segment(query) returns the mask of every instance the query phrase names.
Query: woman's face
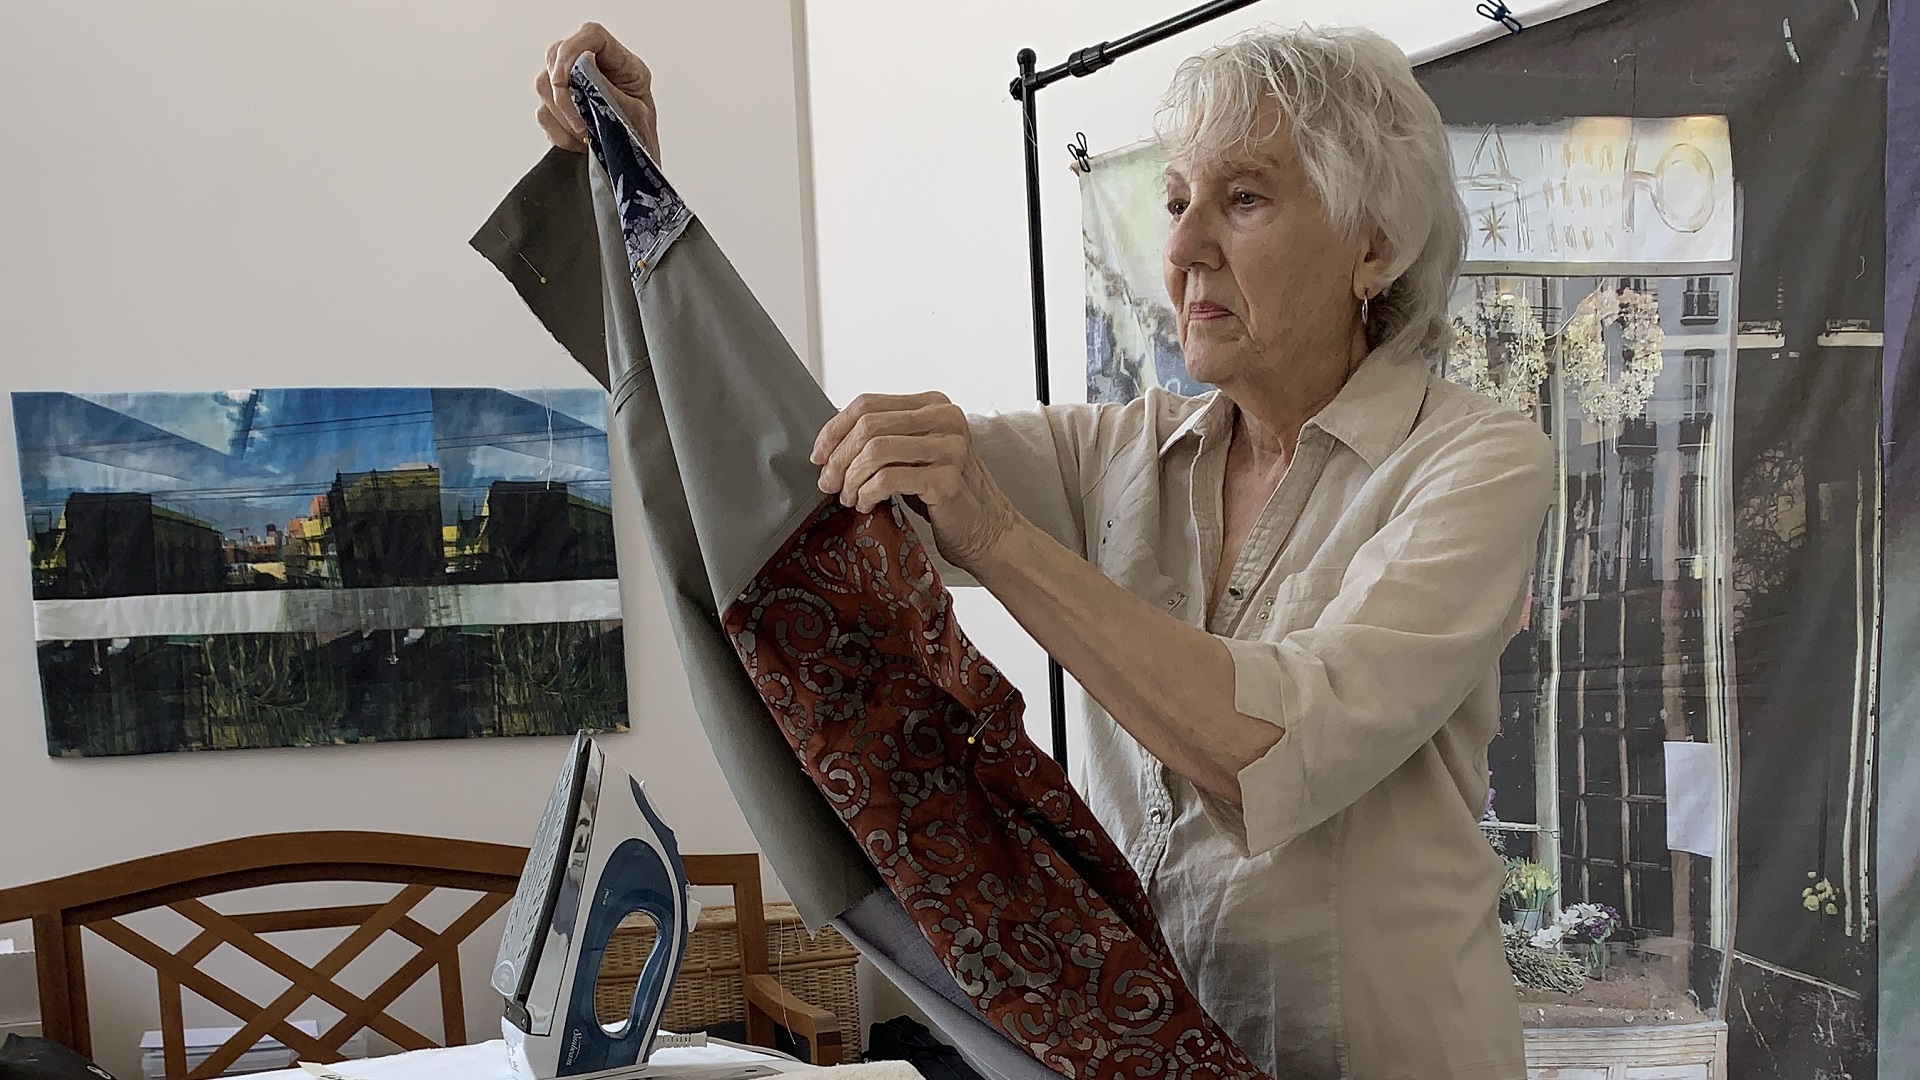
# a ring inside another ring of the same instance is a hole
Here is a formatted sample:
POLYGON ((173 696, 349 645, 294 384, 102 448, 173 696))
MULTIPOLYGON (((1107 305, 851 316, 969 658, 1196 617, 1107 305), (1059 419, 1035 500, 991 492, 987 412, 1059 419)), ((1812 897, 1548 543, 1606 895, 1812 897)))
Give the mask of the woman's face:
POLYGON ((1344 238, 1332 226, 1303 169, 1291 137, 1275 137, 1247 161, 1175 160, 1166 171, 1167 206, 1172 219, 1164 267, 1168 293, 1175 310, 1187 369, 1194 378, 1223 387, 1281 379, 1313 385, 1332 377, 1337 389, 1350 369, 1358 319, 1356 283, 1373 264, 1366 242, 1344 238))

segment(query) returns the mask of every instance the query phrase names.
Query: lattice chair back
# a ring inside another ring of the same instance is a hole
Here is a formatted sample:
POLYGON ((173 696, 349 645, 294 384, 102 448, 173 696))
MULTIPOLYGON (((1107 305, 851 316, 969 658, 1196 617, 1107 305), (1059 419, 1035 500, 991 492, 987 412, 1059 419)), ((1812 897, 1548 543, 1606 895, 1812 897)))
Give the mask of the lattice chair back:
POLYGON ((195 1080, 219 1076, 264 1036, 277 1039, 304 1060, 338 1062, 344 1044, 365 1027, 407 1050, 466 1043, 459 945, 511 899, 527 851, 521 847, 398 834, 336 831, 273 834, 208 844, 0 892, 0 923, 32 920, 44 1036, 92 1057, 81 931, 97 935, 155 971, 167 1080, 195 1080), (262 886, 315 882, 377 882, 402 886, 385 902, 223 915, 207 899, 262 886), (192 1069, 188 1068, 182 993, 191 992, 241 1021, 240 1031, 192 1069), (225 944, 287 981, 287 989, 266 1003, 255 1002, 197 966, 225 944), (354 993, 335 981, 346 967, 389 933, 412 945, 412 955, 370 993, 354 993), (431 971, 437 971, 444 1039, 439 1044, 385 1011, 431 971), (169 950, 129 926, 124 917, 164 908, 190 921, 196 931, 185 947, 169 950), (316 962, 305 963, 267 940, 266 934, 345 928, 348 935, 316 962), (442 929, 433 930, 415 915, 423 902, 440 890, 480 894, 442 929), (315 1037, 290 1023, 293 1012, 316 998, 343 1015, 315 1037))

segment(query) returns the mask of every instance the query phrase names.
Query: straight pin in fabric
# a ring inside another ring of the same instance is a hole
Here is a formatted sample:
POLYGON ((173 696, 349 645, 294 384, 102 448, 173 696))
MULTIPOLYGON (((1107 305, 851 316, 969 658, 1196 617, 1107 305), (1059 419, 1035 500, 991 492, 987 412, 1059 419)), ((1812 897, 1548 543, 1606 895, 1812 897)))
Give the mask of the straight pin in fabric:
MULTIPOLYGON (((538 271, 522 252, 516 250, 515 254, 536 276, 540 284, 545 284, 549 281, 546 276, 538 271)), ((495 225, 495 231, 500 235, 501 239, 511 244, 511 239, 502 229, 495 225)))
POLYGON ((546 284, 548 280, 546 276, 540 273, 526 257, 524 253, 516 252, 521 261, 526 264, 529 268, 537 277, 541 284, 546 284))

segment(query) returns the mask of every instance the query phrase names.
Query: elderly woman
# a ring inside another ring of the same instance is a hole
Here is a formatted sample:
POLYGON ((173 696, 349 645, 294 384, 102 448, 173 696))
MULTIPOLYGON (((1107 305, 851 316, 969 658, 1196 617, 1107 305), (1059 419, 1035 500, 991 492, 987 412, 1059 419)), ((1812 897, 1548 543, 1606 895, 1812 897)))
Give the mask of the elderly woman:
MULTIPOLYGON (((1188 371, 1218 390, 1192 399, 1154 390, 1126 405, 1068 405, 994 417, 968 416, 938 393, 860 396, 818 434, 819 487, 864 510, 898 495, 923 503, 940 556, 990 590, 1090 695, 1085 797, 1145 882, 1188 985, 1253 1060, 1282 1077, 1523 1077, 1519 1020, 1496 915, 1501 867, 1475 824, 1487 792, 1487 747, 1497 727, 1497 657, 1515 629, 1554 472, 1548 443, 1531 420, 1429 374, 1447 338, 1446 307, 1462 255, 1464 224, 1439 115, 1397 47, 1369 31, 1307 29, 1252 34, 1180 66, 1162 115, 1169 231, 1164 271, 1188 371)), ((577 148, 581 126, 563 90, 572 59, 590 49, 632 116, 654 115, 646 66, 592 25, 549 50, 540 121, 556 144, 577 148)))

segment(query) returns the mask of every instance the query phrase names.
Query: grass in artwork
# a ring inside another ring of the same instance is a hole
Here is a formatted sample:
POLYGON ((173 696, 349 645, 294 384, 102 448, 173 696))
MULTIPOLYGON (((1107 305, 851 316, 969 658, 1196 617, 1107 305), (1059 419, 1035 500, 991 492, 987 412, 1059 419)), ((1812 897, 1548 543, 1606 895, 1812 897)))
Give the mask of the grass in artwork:
POLYGON ((322 745, 626 730, 623 635, 618 623, 566 622, 335 634, 295 633, 209 635, 43 643, 38 653, 46 704, 49 753, 58 756, 107 756, 177 751, 322 745))

